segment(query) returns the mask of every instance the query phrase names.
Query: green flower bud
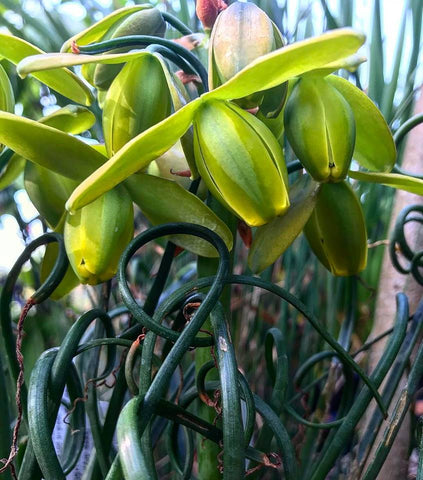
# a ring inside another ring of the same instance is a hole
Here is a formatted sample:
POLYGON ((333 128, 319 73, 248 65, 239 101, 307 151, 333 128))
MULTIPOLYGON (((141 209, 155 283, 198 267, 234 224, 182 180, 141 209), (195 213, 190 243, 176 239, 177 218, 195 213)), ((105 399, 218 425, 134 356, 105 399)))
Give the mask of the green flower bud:
POLYGON ((348 172, 354 150, 355 140, 355 121, 351 108, 340 92, 329 83, 325 78, 316 76, 307 76, 300 79, 295 86, 287 102, 285 109, 285 130, 289 143, 297 156, 306 169, 315 180, 321 182, 338 182, 344 179, 348 172))
POLYGON ((118 262, 123 251, 133 236, 133 206, 130 196, 122 186, 118 186, 104 194, 94 201, 79 210, 73 215, 67 214, 64 230, 65 247, 72 267, 82 283, 93 285, 106 281, 113 277, 117 270, 118 262))
POLYGON ((162 37, 163 39, 166 29, 166 23, 160 12, 157 8, 148 8, 134 13, 124 18, 121 22, 117 22, 109 32, 111 33, 109 38, 115 38, 133 35, 148 35, 162 37))
POLYGON ((284 213, 289 205, 286 168, 281 147, 266 126, 252 115, 232 103, 212 100, 203 103, 196 112, 193 123, 194 127, 194 148, 197 167, 205 183, 215 198, 251 226, 259 226, 284 213))
POLYGON ((161 62, 154 54, 147 54, 127 63, 115 79, 107 92, 104 102, 103 119, 103 130, 108 155, 112 156, 129 141, 137 135, 170 115, 171 109, 171 98, 166 77, 161 62))
MULTIPOLYGON (((283 46, 282 35, 266 13, 253 3, 247 2, 235 2, 219 15, 213 29, 210 41, 209 76, 210 88, 216 88, 234 76, 241 70, 259 57, 283 46)), ((263 103, 264 112, 266 116, 269 115, 276 116, 282 107, 286 92, 286 83, 271 90, 264 102, 264 92, 258 92, 245 98, 235 101, 243 108, 254 108, 263 103)))
POLYGON ((358 274, 366 267, 367 257, 367 236, 365 222, 360 202, 349 184, 345 181, 337 183, 327 183, 322 185, 318 195, 315 208, 303 231, 312 249, 322 264, 333 274, 337 276, 348 276, 358 274))
MULTIPOLYGON (((155 8, 149 8, 134 13, 117 22, 113 26, 101 40, 105 40, 132 35, 146 35, 157 36, 163 38, 166 30, 166 24, 159 10, 155 8)), ((121 64, 112 65, 102 64, 97 64, 91 74, 92 84, 99 89, 105 90, 109 88, 113 80, 122 68, 121 64)), ((128 48, 113 50, 107 53, 118 53, 128 51, 128 48)), ((90 76, 90 69, 86 68, 86 73, 90 76)))
POLYGON ((275 42, 273 26, 272 22, 265 12, 251 2, 235 2, 221 13, 214 27, 211 40, 211 45, 216 68, 216 72, 222 84, 232 77, 255 59, 270 52, 275 49, 275 42))

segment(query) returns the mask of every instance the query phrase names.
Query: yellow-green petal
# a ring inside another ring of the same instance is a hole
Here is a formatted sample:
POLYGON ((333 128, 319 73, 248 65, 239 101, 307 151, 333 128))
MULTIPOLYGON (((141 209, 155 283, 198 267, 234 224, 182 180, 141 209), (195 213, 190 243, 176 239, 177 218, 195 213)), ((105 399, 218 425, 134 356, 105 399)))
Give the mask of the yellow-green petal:
MULTIPOLYGON (((78 184, 78 181, 68 178, 49 169, 29 161, 26 163, 24 179, 25 188, 31 201, 48 224, 53 228, 57 227, 65 211, 65 203, 71 193, 78 184)), ((82 106, 68 105, 47 116, 43 117, 38 122, 56 128, 64 132, 75 133, 79 133, 91 127, 95 121, 95 117, 89 110, 82 106)), ((16 162, 15 157, 22 158, 15 153, 10 161, 16 162)), ((63 229, 59 233, 63 233, 63 229)))
POLYGON ((6 145, 19 155, 35 163, 62 175, 77 180, 82 180, 90 174, 104 162, 104 157, 94 149, 82 141, 68 134, 38 122, 4 112, 0 112, 0 142, 6 145))
POLYGON ((122 148, 102 166, 77 187, 67 202, 66 207, 68 211, 73 212, 93 201, 103 193, 108 191, 131 175, 144 168, 153 160, 157 158, 174 145, 190 126, 195 111, 201 103, 201 98, 191 102, 166 119, 150 128, 136 137, 122 148))
POLYGON ((96 117, 91 111, 84 107, 77 105, 68 105, 42 118, 39 121, 44 124, 65 132, 72 134, 79 134, 91 128, 96 123, 96 117))
MULTIPOLYGON (((94 97, 89 87, 76 75, 68 69, 61 68, 54 71, 35 73, 33 76, 46 85, 64 96, 78 103, 85 105, 90 105, 94 97)), ((2 56, 16 65, 26 57, 34 55, 45 54, 42 50, 26 41, 11 35, 0 33, 0 56, 2 56)))
POLYGON ((421 179, 412 177, 407 175, 391 173, 379 173, 359 171, 349 171, 349 175, 350 177, 360 181, 383 184, 383 185, 402 190, 419 195, 423 195, 423 180, 421 179))
POLYGON ((344 97, 349 103, 354 115, 356 126, 356 141, 353 156, 362 166, 372 171, 388 172, 392 170, 396 160, 396 150, 392 135, 386 122, 382 114, 368 96, 359 89, 346 80, 340 77, 331 75, 326 78, 344 97))
MULTIPOLYGON (((80 65, 95 64, 115 64, 124 63, 150 53, 137 50, 132 52, 109 54, 96 55, 65 53, 46 53, 31 55, 21 60, 17 66, 17 73, 23 78, 29 74, 33 74, 36 72, 55 71, 62 68, 80 65)), ((38 77, 42 73, 37 73, 38 77)))
MULTIPOLYGON (((69 263, 65 275, 59 284, 52 293, 49 298, 55 300, 59 300, 81 283, 69 263)), ((45 281, 52 270, 55 264, 58 251, 58 242, 53 242, 46 245, 45 253, 41 265, 40 278, 41 282, 45 281)), ((54 231, 63 234, 66 215, 65 211, 60 221, 54 231)))
POLYGON ((18 155, 14 154, 10 159, 4 169, 0 173, 0 191, 8 186, 21 174, 25 167, 26 159, 25 159, 18 155))
MULTIPOLYGON (((90 128, 96 121, 94 114, 84 107, 76 105, 68 105, 47 116, 41 118, 39 122, 58 129, 62 131, 74 134, 80 133, 90 128)), ((27 160, 18 154, 14 153, 0 174, 0 190, 11 184, 20 174, 24 170, 27 160)))
POLYGON ((53 228, 57 226, 65 210, 64 206, 67 199, 79 182, 58 174, 48 169, 35 164, 31 162, 27 162, 25 168, 24 180, 25 188, 31 201, 46 222, 53 228))
POLYGON ((352 29, 345 28, 330 31, 319 36, 291 44, 261 57, 254 61, 221 86, 203 95, 202 97, 226 100, 242 98, 251 94, 277 86, 291 78, 325 66, 330 63, 334 62, 354 54, 364 42, 365 38, 362 34, 352 29))
POLYGON ((349 104, 339 92, 322 76, 307 76, 299 79, 292 91, 285 108, 285 131, 290 145, 300 161, 313 178, 320 182, 336 182, 345 178, 351 163, 355 140, 355 123, 353 114, 349 104))

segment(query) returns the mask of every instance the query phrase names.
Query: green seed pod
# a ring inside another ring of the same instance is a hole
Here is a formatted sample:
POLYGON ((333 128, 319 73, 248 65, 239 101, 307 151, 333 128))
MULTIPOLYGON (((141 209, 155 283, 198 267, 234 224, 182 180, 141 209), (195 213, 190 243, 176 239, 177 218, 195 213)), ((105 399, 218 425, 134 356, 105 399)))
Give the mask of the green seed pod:
POLYGON ((318 182, 339 182, 346 177, 352 158, 355 142, 355 120, 350 106, 344 98, 325 78, 316 76, 307 76, 300 79, 294 87, 285 107, 285 129, 288 140, 295 153, 310 175, 318 182))
MULTIPOLYGON (((6 72, 0 64, 0 110, 12 113, 14 112, 15 101, 12 87, 9 79, 6 72)), ((5 147, 0 143, 0 153, 3 149, 5 147)))
POLYGON ((112 156, 129 141, 137 135, 170 115, 171 109, 171 98, 166 77, 164 73, 162 64, 154 54, 147 54, 127 63, 115 79, 107 93, 104 101, 103 120, 103 130, 108 155, 112 156))
MULTIPOLYGON (((134 13, 125 18, 121 22, 117 22, 107 33, 102 40, 111 39, 132 35, 148 35, 160 37, 164 37, 166 29, 166 24, 159 10, 155 8, 149 8, 134 13)), ((92 79, 93 85, 99 89, 106 90, 109 88, 113 80, 122 68, 121 64, 112 65, 102 64, 97 64, 92 74, 92 79)), ((118 53, 128 51, 128 48, 111 50, 109 53, 118 53)), ((86 73, 89 74, 89 69, 86 73)))
POLYGON ((251 226, 259 226, 284 213, 289 205, 287 189, 287 174, 282 149, 268 128, 254 116, 231 103, 211 100, 203 103, 196 112, 193 123, 194 127, 194 148, 197 167, 205 183, 215 198, 251 226))
POLYGON ((93 202, 79 210, 73 215, 68 214, 65 221, 64 236, 66 250, 72 267, 82 283, 93 285, 106 281, 113 277, 117 270, 118 262, 123 251, 133 236, 133 208, 130 196, 121 185, 104 194, 93 202))
POLYGON ((337 183, 327 183, 322 185, 318 195, 315 208, 303 231, 313 251, 324 266, 336 276, 348 276, 358 274, 366 267, 367 257, 367 236, 365 222, 360 202, 349 184, 345 181, 337 183))
MULTIPOLYGON (((228 80, 257 58, 283 46, 282 35, 266 13, 253 3, 247 2, 234 2, 218 16, 211 35, 209 51, 209 82, 211 88, 215 88, 228 80)), ((242 108, 254 108, 263 103, 264 115, 276 116, 282 107, 286 92, 286 83, 270 90, 264 101, 264 92, 259 92, 236 101, 242 108)))

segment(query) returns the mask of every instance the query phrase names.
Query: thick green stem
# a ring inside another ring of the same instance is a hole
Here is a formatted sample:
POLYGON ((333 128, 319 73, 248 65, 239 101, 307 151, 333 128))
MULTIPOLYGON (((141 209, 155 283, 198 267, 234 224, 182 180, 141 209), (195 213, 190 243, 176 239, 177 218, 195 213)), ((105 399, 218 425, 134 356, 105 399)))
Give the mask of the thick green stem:
MULTIPOLYGON (((217 480, 223 478, 218 469, 218 456, 221 451, 220 446, 209 440, 205 440, 198 435, 197 440, 198 477, 205 480, 217 480)), ((230 213, 214 199, 210 197, 209 206, 217 215, 225 221, 233 233, 235 245, 237 221, 234 216, 230 213)), ((199 257, 197 264, 198 278, 214 275, 217 269, 218 260, 210 258, 199 257)), ((204 364, 213 359, 210 348, 197 348, 195 355, 196 375, 204 364)), ((213 424, 215 421, 217 413, 213 408, 199 401, 197 407, 197 415, 206 421, 213 424)), ((226 313, 230 319, 231 286, 227 285, 224 289, 221 298, 221 302, 226 313)), ((203 336, 210 336, 204 331, 212 332, 212 325, 209 317, 203 325, 203 336)), ((207 376, 207 380, 219 380, 219 375, 217 369, 212 369, 207 376)), ((231 253, 231 264, 230 268, 232 272, 233 250, 231 253)))

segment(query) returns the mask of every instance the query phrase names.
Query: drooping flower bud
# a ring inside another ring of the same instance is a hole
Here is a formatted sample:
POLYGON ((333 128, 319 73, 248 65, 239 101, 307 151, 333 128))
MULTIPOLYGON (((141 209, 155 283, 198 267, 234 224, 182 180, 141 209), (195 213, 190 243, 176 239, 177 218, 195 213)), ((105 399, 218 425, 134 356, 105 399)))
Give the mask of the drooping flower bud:
POLYGON ((66 250, 72 267, 82 283, 93 285, 109 280, 116 273, 119 259, 125 248, 133 236, 133 208, 130 196, 122 186, 118 186, 103 195, 91 203, 79 210, 73 215, 68 214, 65 221, 64 236, 66 250))
POLYGON ((194 146, 196 163, 201 176, 214 197, 249 225, 254 226, 265 224, 275 217, 284 213, 289 205, 286 168, 281 147, 266 126, 256 118, 232 103, 212 100, 203 103, 196 112, 193 123, 194 127, 194 146))
POLYGON ((109 156, 113 155, 128 142, 137 135, 170 115, 171 109, 171 98, 166 77, 164 73, 162 64, 154 54, 146 54, 126 64, 113 82, 108 91, 104 102, 103 119, 103 130, 107 151, 109 156))
POLYGON ((358 274, 366 267, 367 257, 367 235, 364 217, 360 203, 351 187, 347 182, 327 183, 322 185, 318 195, 315 208, 303 231, 313 251, 324 266, 333 274, 337 276, 348 276, 358 274))
MULTIPOLYGON (((281 33, 265 12, 251 2, 235 2, 219 15, 212 32, 209 50, 209 83, 211 88, 215 88, 228 80, 249 64, 258 58, 284 45, 281 33)), ((286 83, 267 92, 270 97, 264 102, 265 114, 275 116, 282 107, 286 91, 286 83)), ((242 107, 248 109, 256 107, 263 103, 264 92, 258 92, 245 98, 235 101, 242 107)))
POLYGON ((272 22, 265 12, 251 2, 234 2, 220 16, 214 27, 211 40, 211 47, 213 51, 214 65, 219 78, 222 84, 232 77, 255 59, 274 50, 276 46, 272 22))
POLYGON ((321 182, 337 182, 343 180, 347 175, 354 149, 355 141, 355 120, 350 106, 338 90, 331 85, 325 78, 318 76, 307 76, 300 79, 295 86, 287 102, 285 109, 285 129, 289 143, 302 164, 315 180, 321 182))
MULTIPOLYGON (((148 8, 134 13, 117 22, 113 25, 102 39, 102 41, 131 35, 147 35, 160 37, 164 37, 166 29, 166 24, 160 12, 157 8, 148 8)), ((96 64, 92 70, 92 81, 94 86, 99 89, 104 90, 109 88, 113 80, 122 68, 122 64, 111 65, 103 64, 96 64)), ((113 50, 107 53, 118 53, 128 51, 128 48, 122 48, 113 50)), ((86 71, 89 72, 90 67, 87 67, 86 71)))

